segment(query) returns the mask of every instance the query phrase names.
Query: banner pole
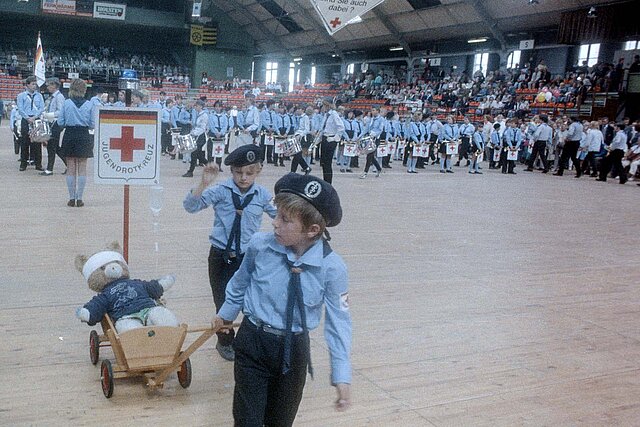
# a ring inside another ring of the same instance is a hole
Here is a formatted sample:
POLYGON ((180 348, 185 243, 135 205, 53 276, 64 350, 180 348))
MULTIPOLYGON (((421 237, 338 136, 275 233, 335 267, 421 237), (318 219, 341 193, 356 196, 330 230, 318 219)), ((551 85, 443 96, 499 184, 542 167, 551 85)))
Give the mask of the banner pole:
POLYGON ((127 183, 124 186, 124 192, 123 215, 123 256, 126 262, 129 262, 128 254, 129 240, 129 213, 130 191, 130 187, 127 183))

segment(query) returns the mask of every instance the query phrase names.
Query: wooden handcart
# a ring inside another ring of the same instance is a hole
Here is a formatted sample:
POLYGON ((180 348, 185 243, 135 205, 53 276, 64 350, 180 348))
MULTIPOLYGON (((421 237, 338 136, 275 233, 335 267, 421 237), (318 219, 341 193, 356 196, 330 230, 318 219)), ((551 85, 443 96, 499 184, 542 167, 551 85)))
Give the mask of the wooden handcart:
MULTIPOLYGON (((91 363, 98 364, 100 347, 111 347, 116 359, 115 364, 108 360, 103 360, 100 367, 100 374, 102 390, 106 398, 110 398, 113 393, 115 379, 142 376, 146 378, 147 385, 153 389, 162 388, 167 377, 172 373, 177 371, 178 382, 184 388, 190 387, 192 376, 192 370, 189 357, 214 334, 214 329, 210 326, 189 329, 184 323, 177 327, 163 326, 150 326, 138 328, 118 334, 110 317, 106 314, 101 322, 103 334, 99 335, 95 330, 91 330, 89 342, 91 363), (187 333, 202 332, 200 336, 184 350, 182 349, 187 333)), ((229 325, 224 328, 229 328, 238 325, 229 325)))

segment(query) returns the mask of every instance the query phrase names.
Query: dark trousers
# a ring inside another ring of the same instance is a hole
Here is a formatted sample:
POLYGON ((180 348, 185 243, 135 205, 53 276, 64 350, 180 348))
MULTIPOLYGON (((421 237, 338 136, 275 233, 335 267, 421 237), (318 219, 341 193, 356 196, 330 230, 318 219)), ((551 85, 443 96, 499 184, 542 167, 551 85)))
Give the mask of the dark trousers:
POLYGON ((590 151, 589 151, 586 156, 582 163, 581 167, 582 173, 588 174, 587 173, 595 174, 597 171, 596 159, 595 158, 596 152, 590 151))
POLYGON ((404 148, 403 161, 403 166, 407 166, 407 163, 409 159, 412 154, 412 148, 410 143, 408 142, 407 142, 404 148))
POLYGON ((607 155, 603 159, 600 170, 599 175, 599 179, 606 181, 608 173, 611 171, 613 176, 619 176, 621 184, 627 181, 627 174, 622 165, 621 161, 624 156, 624 151, 616 149, 612 151, 607 155))
POLYGON ((502 149, 500 154, 501 172, 504 173, 514 173, 515 161, 511 161, 507 159, 508 152, 503 149, 502 149))
POLYGON ((60 127, 55 122, 51 127, 51 139, 47 143, 47 166, 45 170, 52 171, 55 163, 56 156, 57 154, 66 166, 66 160, 59 154, 60 150, 59 140, 61 131, 60 127))
POLYGON ((233 343, 235 353, 234 374, 235 384, 233 406, 234 425, 245 427, 278 426, 292 426, 301 400, 306 379, 309 339, 307 334, 294 335, 292 341, 291 370, 286 374, 282 374, 282 357, 285 337, 273 335, 258 328, 245 317, 233 343))
POLYGON ((566 141, 564 146, 562 152, 559 163, 558 175, 562 175, 565 168, 568 164, 568 159, 571 159, 576 169, 576 177, 581 175, 580 161, 577 156, 577 154, 579 147, 580 141, 566 141))
POLYGON ((21 167, 26 167, 30 158, 34 160, 35 167, 40 170, 42 166, 42 154, 41 143, 32 143, 29 134, 29 125, 27 119, 21 119, 21 126, 20 150, 21 158, 21 167))
POLYGON ((263 152, 263 159, 264 157, 266 163, 274 163, 274 145, 265 145, 266 135, 262 135, 260 141, 260 147, 262 148, 263 152))
POLYGON ((320 164, 322 168, 323 174, 323 178, 327 183, 331 184, 333 175, 332 169, 333 157, 337 144, 336 142, 329 142, 325 136, 323 136, 320 146, 321 153, 320 160, 320 164))
POLYGON ((364 173, 368 173, 369 170, 372 164, 376 167, 377 171, 381 171, 381 167, 376 158, 376 151, 374 151, 368 154, 367 155, 366 160, 366 164, 364 169, 364 173))
MULTIPOLYGON (((216 313, 222 306, 225 300, 225 295, 227 283, 238 269, 242 261, 242 256, 229 259, 229 263, 223 258, 224 251, 213 246, 211 246, 208 259, 208 264, 209 280, 216 310, 216 313)), ((218 343, 225 346, 231 345, 234 339, 234 331, 231 329, 229 333, 217 332, 218 343)), ((225 321, 225 324, 231 324, 232 322, 225 321)))
POLYGON ((533 146, 531 156, 529 160, 528 167, 529 169, 533 169, 533 166, 538 155, 540 156, 541 161, 543 165, 544 170, 548 170, 548 165, 546 153, 546 141, 536 141, 533 146))
POLYGON ((291 172, 295 173, 295 171, 296 173, 299 165, 303 171, 306 171, 309 167, 302 155, 302 152, 299 152, 292 157, 291 168, 291 172))
POLYGON ((385 168, 386 167, 390 168, 391 159, 391 155, 387 155, 382 158, 382 164, 385 168))
POLYGON ((198 137, 197 142, 197 146, 196 150, 191 153, 191 161, 190 165, 189 172, 194 172, 196 165, 199 160, 201 164, 207 164, 207 162, 203 148, 206 143, 206 138, 204 134, 203 134, 198 137))
POLYGON ((171 150, 170 149, 171 144, 172 136, 170 132, 170 124, 166 123, 162 123, 161 128, 161 153, 166 153, 171 150))

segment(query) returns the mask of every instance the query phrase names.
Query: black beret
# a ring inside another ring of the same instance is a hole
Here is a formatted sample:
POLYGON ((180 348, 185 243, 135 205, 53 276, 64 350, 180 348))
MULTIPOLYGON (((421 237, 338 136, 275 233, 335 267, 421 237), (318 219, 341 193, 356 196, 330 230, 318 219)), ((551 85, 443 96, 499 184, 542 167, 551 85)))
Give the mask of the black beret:
POLYGON ((296 194, 310 203, 316 208, 325 220, 327 227, 333 227, 340 223, 342 216, 342 211, 339 197, 335 189, 327 182, 317 177, 310 175, 301 175, 293 173, 289 173, 278 180, 275 185, 274 190, 275 194, 282 193, 289 193, 296 194))
POLYGON ((223 164, 230 166, 241 167, 256 163, 262 163, 262 155, 260 147, 253 144, 247 144, 241 146, 237 148, 228 155, 225 160, 223 164))

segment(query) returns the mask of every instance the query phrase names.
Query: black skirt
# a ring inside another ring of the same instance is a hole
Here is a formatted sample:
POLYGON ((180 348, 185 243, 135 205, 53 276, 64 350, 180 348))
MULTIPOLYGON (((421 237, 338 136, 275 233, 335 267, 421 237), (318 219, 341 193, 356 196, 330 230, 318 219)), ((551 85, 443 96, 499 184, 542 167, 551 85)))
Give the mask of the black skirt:
POLYGON ((89 134, 89 129, 86 127, 75 127, 71 126, 65 128, 62 143, 62 147, 60 153, 62 157, 83 158, 93 158, 93 149, 94 143, 93 136, 89 134))

